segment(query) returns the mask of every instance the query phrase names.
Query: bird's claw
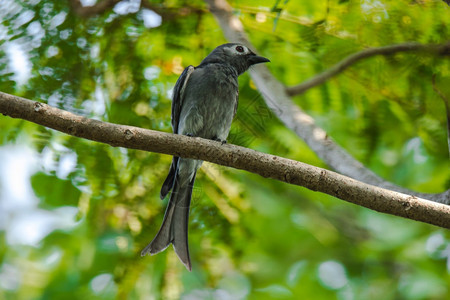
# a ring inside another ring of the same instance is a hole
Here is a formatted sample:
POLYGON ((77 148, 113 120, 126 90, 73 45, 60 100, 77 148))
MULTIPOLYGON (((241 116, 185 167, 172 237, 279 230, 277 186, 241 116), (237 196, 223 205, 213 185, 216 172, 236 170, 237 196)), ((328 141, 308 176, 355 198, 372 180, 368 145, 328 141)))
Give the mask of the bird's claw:
POLYGON ((223 145, 227 143, 227 140, 223 140, 219 138, 215 137, 211 140, 213 140, 219 142, 223 145))

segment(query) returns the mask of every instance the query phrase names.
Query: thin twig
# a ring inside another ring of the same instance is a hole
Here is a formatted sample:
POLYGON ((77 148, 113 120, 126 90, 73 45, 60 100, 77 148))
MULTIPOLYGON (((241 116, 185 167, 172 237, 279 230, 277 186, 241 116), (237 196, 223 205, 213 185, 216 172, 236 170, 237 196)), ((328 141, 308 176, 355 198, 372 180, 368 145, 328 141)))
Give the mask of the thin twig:
POLYGON ((347 57, 325 71, 297 85, 291 87, 287 87, 286 91, 289 96, 299 95, 309 89, 325 82, 332 77, 342 72, 349 67, 363 59, 379 55, 392 55, 401 52, 421 51, 439 55, 450 55, 450 42, 443 44, 423 44, 411 42, 410 43, 406 43, 366 49, 351 55, 347 57))

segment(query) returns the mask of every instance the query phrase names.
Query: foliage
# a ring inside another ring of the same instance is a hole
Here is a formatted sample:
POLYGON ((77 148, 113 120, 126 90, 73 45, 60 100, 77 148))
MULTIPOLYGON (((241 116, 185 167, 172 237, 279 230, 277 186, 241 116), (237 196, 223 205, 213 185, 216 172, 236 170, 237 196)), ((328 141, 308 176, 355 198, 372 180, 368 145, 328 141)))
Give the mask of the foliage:
MULTIPOLYGON (((240 171, 205 163, 196 183, 190 220, 190 246, 193 265, 192 273, 186 272, 171 248, 153 257, 139 257, 140 250, 153 238, 160 225, 165 204, 157 197, 172 157, 112 147, 72 137, 23 121, 1 116, 0 121, 0 208, 0 299, 108 299, 112 298, 145 299, 269 299, 273 298, 320 299, 445 299, 449 297, 449 233, 431 226, 373 212, 330 197, 240 171)), ((161 25, 152 27, 144 24, 148 10, 130 8, 129 14, 121 11, 119 5, 96 16, 84 18, 74 13, 69 1, 9 1, 0 2, 0 90, 50 104, 86 116, 110 122, 170 132, 170 94, 175 81, 188 64, 196 65, 217 45, 226 42, 218 26, 202 1, 164 1, 161 25), (20 68, 14 66, 21 61, 29 62, 20 68)), ((387 57, 375 57, 360 62, 342 74, 296 98, 296 103, 311 115, 336 141, 368 167, 388 180, 414 190, 438 193, 450 188, 450 166, 446 141, 444 104, 432 89, 431 78, 436 73, 437 84, 444 94, 450 95, 450 60, 423 53, 402 53, 387 57)), ((405 42, 442 43, 450 38, 449 7, 442 1, 247 1, 231 2, 259 52, 273 61, 268 66, 278 79, 288 85, 297 84, 336 63, 347 55, 366 48, 405 42)), ((280 123, 265 105, 247 74, 240 77, 240 100, 238 112, 228 142, 316 165, 326 167, 302 141, 280 123)))

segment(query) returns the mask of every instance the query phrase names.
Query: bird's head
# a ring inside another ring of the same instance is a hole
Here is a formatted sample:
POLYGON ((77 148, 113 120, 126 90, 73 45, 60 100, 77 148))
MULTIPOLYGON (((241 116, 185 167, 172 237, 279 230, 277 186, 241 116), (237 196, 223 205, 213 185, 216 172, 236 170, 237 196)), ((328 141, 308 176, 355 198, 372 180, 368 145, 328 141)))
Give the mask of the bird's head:
POLYGON ((238 74, 244 73, 250 66, 261 63, 270 62, 270 60, 264 57, 257 55, 244 45, 237 43, 227 43, 217 47, 203 60, 201 64, 215 63, 219 63, 228 64, 235 68, 238 72, 238 74))

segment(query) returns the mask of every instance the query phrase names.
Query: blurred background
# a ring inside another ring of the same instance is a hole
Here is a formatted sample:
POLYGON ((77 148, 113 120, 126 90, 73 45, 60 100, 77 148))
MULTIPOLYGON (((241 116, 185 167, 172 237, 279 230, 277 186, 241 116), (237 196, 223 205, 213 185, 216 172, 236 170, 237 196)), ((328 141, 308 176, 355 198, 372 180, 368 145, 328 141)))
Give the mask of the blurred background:
MULTIPOLYGON (((167 201, 161 201, 158 194, 169 168, 171 156, 113 147, 69 136, 26 121, 0 116, 0 299, 372 299, 450 299, 450 233, 445 229, 375 212, 325 195, 242 171, 205 163, 197 176, 190 216, 189 237, 193 271, 188 273, 171 248, 155 256, 140 257, 140 252, 154 236, 159 228, 167 201)), ((176 80, 187 65, 197 65, 216 46, 226 42, 219 27, 203 1, 76 0, 62 1, 34 0, 26 1, 0 0, 0 91, 35 100, 94 119, 170 132, 171 93, 176 80)), ((450 166, 448 152, 444 101, 432 90, 432 75, 444 95, 450 95, 450 59, 419 53, 400 53, 389 57, 375 57, 361 61, 340 75, 294 99, 339 144, 366 166, 387 180, 415 191, 437 193, 450 189, 450 166)), ((444 1, 332 0, 314 1, 244 0, 230 2, 259 53, 272 61, 267 66, 279 80, 287 85, 297 84, 328 68, 348 55, 366 48, 405 42, 442 43, 450 39, 450 8, 444 1)), ((267 108, 247 73, 240 77, 240 103, 228 142, 326 168, 325 164, 267 108)))

